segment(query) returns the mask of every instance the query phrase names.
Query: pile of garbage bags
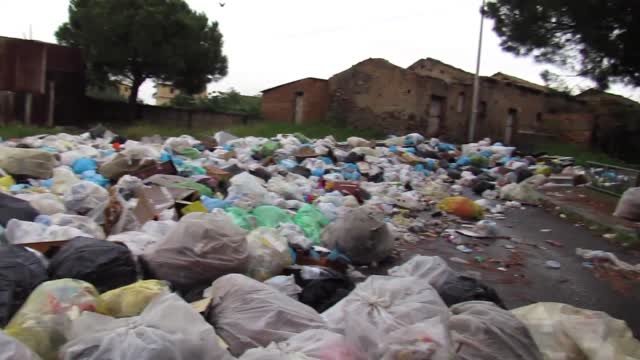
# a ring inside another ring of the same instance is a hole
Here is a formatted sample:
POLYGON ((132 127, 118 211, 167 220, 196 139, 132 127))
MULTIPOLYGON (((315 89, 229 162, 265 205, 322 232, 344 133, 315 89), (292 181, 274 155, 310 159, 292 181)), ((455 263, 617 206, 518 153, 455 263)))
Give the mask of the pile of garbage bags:
MULTIPOLYGON (((189 137, 126 139, 100 127, 81 135, 46 135, 0 141, 0 359, 349 359, 548 359, 560 351, 593 359, 636 354, 638 344, 622 321, 561 305, 538 304, 509 312, 496 290, 476 279, 455 271, 440 257, 416 256, 402 263, 393 257, 396 242, 407 233, 394 219, 397 214, 448 216, 470 224, 503 210, 502 200, 522 204, 538 204, 537 189, 553 171, 563 170, 552 158, 525 156, 513 148, 486 140, 460 147, 416 134, 396 136, 377 142, 354 137, 341 144, 332 137, 312 140, 301 134, 281 135, 270 139, 253 137, 240 138, 224 132, 199 140, 189 137), (608 336, 598 339, 600 349, 586 347, 592 338, 563 335, 569 324, 588 318, 608 336), (378 269, 377 275, 364 276, 356 267, 378 269)), ((495 223, 482 220, 475 228, 484 237, 496 236, 495 223)))

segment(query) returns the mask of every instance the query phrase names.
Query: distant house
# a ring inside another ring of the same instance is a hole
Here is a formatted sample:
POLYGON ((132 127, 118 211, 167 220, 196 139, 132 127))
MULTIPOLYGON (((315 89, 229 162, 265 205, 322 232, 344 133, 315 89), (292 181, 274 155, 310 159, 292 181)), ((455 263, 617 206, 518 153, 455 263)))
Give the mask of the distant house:
POLYGON ((283 122, 291 122, 297 124, 302 124, 317 121, 322 121, 326 118, 330 100, 328 81, 324 79, 314 78, 310 77, 276 86, 262 91, 261 114, 264 119, 272 121, 283 122))
MULTIPOLYGON (((174 97, 175 98, 179 93, 180 95, 180 90, 173 86, 172 84, 163 82, 156 82, 155 86, 156 90, 153 96, 155 100, 155 104, 158 106, 168 105, 174 97)), ((206 88, 199 93, 192 95, 196 98, 206 98, 208 95, 206 88)))

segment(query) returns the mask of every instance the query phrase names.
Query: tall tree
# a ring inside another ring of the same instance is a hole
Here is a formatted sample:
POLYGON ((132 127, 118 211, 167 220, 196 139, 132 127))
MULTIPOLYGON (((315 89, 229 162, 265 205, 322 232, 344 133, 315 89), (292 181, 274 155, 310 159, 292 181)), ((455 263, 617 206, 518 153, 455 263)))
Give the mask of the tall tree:
POLYGON ((69 21, 61 25, 56 33, 59 44, 81 47, 85 53, 89 81, 100 84, 114 78, 127 80, 131 85, 131 92, 128 101, 132 109, 131 115, 133 116, 140 86, 146 79, 155 79, 172 83, 187 94, 199 92, 211 81, 227 75, 227 57, 222 53, 223 41, 217 22, 210 22, 205 14, 192 11, 184 0, 71 0, 69 7, 69 21))
POLYGON ((640 86, 640 48, 635 45, 640 36, 640 1, 636 0, 490 0, 484 11, 487 16, 495 21, 494 30, 501 39, 501 45, 504 50, 519 55, 533 55, 537 61, 553 64, 572 72, 576 75, 594 80, 602 90, 607 89, 610 83, 622 83, 633 86, 640 86))

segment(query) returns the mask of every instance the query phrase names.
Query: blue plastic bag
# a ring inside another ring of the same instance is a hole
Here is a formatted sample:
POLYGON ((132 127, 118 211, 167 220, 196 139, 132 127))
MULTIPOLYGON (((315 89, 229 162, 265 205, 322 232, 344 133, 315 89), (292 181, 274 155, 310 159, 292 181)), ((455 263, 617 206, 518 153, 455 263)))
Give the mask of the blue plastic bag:
POLYGON ((73 162, 72 167, 73 170, 75 174, 81 174, 85 172, 86 171, 92 170, 96 170, 97 168, 97 163, 95 159, 87 158, 80 158, 73 162))
POLYGON ((210 212, 217 208, 224 209, 230 206, 231 206, 231 202, 224 200, 216 198, 209 197, 205 195, 202 195, 200 199, 202 203, 207 209, 210 212))

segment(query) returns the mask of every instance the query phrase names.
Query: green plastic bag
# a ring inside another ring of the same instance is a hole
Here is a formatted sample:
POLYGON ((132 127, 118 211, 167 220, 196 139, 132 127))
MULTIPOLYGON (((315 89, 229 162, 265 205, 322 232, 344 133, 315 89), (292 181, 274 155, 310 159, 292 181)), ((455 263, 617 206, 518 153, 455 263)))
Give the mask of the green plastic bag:
POLYGON ((247 210, 237 207, 229 207, 225 209, 225 212, 233 218, 233 223, 237 225, 246 230, 250 231, 254 229, 255 227, 250 219, 251 215, 247 210))
POLYGON ((308 204, 304 204, 297 213, 294 219, 294 223, 298 225, 303 231, 306 237, 315 243, 313 244, 320 245, 320 236, 324 227, 329 224, 329 220, 316 206, 308 204))
POLYGON ((257 226, 269 227, 274 228, 283 223, 293 223, 291 216, 283 209, 275 206, 267 205, 263 205, 255 208, 252 212, 256 219, 257 226))
POLYGON ((274 154, 276 150, 278 150, 281 146, 279 142, 269 141, 268 141, 262 145, 258 150, 259 154, 263 156, 264 157, 268 157, 274 154))
POLYGON ((200 193, 200 195, 204 195, 210 197, 214 197, 214 192, 208 187, 202 184, 192 181, 185 181, 187 182, 183 182, 169 185, 168 187, 175 188, 183 189, 194 190, 200 193))
POLYGON ((489 167, 489 159, 478 154, 470 156, 470 164, 473 166, 481 168, 485 168, 489 167))
POLYGON ((302 144, 306 144, 311 142, 311 140, 303 134, 298 132, 294 133, 293 136, 299 140, 302 144))
POLYGON ((185 148, 179 152, 179 154, 186 157, 190 159, 196 159, 201 157, 201 152, 194 148, 185 148))

